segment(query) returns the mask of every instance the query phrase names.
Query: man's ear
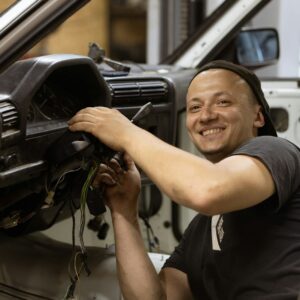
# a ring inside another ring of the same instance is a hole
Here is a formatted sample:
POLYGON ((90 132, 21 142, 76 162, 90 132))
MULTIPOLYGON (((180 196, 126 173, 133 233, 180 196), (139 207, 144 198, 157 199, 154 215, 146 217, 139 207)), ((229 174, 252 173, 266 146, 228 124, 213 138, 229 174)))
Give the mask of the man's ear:
POLYGON ((265 119, 262 111, 262 107, 259 105, 256 111, 256 117, 254 121, 254 127, 256 128, 260 128, 264 126, 265 124, 265 119))

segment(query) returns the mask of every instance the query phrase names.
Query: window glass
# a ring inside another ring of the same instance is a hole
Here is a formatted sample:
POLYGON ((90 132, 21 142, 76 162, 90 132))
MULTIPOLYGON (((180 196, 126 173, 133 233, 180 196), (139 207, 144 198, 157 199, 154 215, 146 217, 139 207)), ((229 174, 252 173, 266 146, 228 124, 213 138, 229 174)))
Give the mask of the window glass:
POLYGON ((285 108, 271 107, 270 110, 271 114, 271 118, 275 127, 276 131, 280 133, 287 131, 287 130, 289 126, 289 114, 287 110, 285 108))

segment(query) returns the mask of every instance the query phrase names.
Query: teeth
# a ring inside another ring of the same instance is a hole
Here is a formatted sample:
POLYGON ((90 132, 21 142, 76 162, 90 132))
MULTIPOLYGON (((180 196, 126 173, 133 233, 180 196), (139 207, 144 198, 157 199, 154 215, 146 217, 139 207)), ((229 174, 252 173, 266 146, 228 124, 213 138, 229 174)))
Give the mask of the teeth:
POLYGON ((224 129, 218 128, 214 128, 216 129, 211 129, 203 131, 202 134, 204 136, 210 135, 211 134, 215 134, 220 132, 224 129))

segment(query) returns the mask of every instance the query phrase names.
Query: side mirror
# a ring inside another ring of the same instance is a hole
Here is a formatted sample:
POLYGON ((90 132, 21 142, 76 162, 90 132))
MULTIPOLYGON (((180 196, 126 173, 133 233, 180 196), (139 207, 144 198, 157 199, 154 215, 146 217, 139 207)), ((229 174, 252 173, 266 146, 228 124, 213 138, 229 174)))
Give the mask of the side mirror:
POLYGON ((261 29, 252 29, 242 30, 239 34, 236 39, 236 55, 238 63, 247 67, 254 68, 265 66, 272 64, 279 58, 279 39, 277 31, 275 29, 267 28, 261 29))

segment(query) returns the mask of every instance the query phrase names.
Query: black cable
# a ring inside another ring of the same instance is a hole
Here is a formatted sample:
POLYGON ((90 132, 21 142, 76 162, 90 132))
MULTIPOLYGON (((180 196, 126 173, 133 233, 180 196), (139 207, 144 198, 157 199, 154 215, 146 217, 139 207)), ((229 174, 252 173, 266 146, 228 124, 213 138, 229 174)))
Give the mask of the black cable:
POLYGON ((68 288, 67 293, 64 299, 69 299, 74 297, 74 293, 76 286, 76 281, 75 281, 71 282, 71 283, 68 288))
POLYGON ((143 221, 146 227, 147 231, 147 236, 149 247, 150 249, 148 250, 152 251, 152 246, 158 248, 159 248, 159 240, 157 236, 155 235, 152 227, 148 220, 149 219, 143 216, 140 216, 140 217, 143 221), (153 240, 153 244, 150 237, 150 233, 151 235, 153 240))
MULTIPOLYGON (((79 279, 80 271, 77 273, 76 258, 77 255, 75 247, 75 213, 73 207, 74 204, 72 200, 69 201, 69 206, 72 218, 72 252, 69 264, 68 270, 71 283, 68 287, 66 295, 64 299, 68 299, 74 296, 74 292, 76 288, 76 284, 79 279), (75 277, 71 273, 71 262, 75 263, 75 277)), ((87 265, 87 255, 86 250, 84 245, 83 236, 85 224, 85 212, 86 196, 87 188, 89 187, 93 172, 97 170, 91 168, 89 172, 88 176, 82 188, 81 192, 80 203, 81 219, 79 236, 81 249, 81 254, 80 256, 82 260, 82 264, 88 276, 90 275, 90 271, 87 265)))
MULTIPOLYGON (((148 244, 148 248, 151 253, 152 251, 152 244, 150 235, 150 231, 148 226, 146 226, 146 231, 148 244)), ((144 222, 145 224, 145 219, 144 222)))
POLYGON ((75 258, 76 251, 75 246, 75 229, 76 225, 75 218, 75 211, 73 206, 74 204, 72 199, 70 199, 69 202, 69 208, 71 213, 72 223, 72 251, 71 256, 69 262, 68 271, 70 280, 70 284, 67 290, 66 297, 64 298, 67 298, 73 296, 76 285, 77 277, 76 275, 74 279, 73 276, 71 273, 70 267, 72 264, 72 262, 75 258))
MULTIPOLYGON (((69 208, 71 213, 72 221, 72 253, 69 261, 68 270, 70 281, 70 283, 67 289, 66 295, 65 295, 64 299, 68 299, 74 296, 75 291, 77 282, 79 279, 81 269, 78 273, 77 271, 76 258, 78 253, 76 252, 75 237, 75 229, 76 225, 75 214, 76 205, 71 198, 69 201, 69 208), (75 274, 74 277, 71 271, 71 267, 74 263, 74 272, 75 274)), ((85 212, 86 196, 87 188, 90 184, 91 178, 92 173, 90 172, 94 170, 91 168, 88 174, 88 176, 81 189, 80 204, 81 218, 79 234, 81 253, 82 264, 88 275, 91 273, 87 265, 87 257, 86 250, 84 245, 83 236, 85 224, 85 212)))
POLYGON ((75 220, 75 211, 73 205, 74 207, 74 205, 72 198, 69 202, 69 206, 71 214, 72 222, 72 250, 74 254, 75 251, 75 229, 76 225, 75 220))
MULTIPOLYGON (((71 262, 75 255, 75 229, 76 225, 75 218, 75 212, 73 208, 73 204, 74 205, 72 200, 69 201, 69 206, 71 214, 72 222, 72 252, 69 264, 69 268, 71 264, 71 262)), ((72 283, 73 279, 73 278, 70 272, 70 267, 69 269, 69 276, 72 283)))

